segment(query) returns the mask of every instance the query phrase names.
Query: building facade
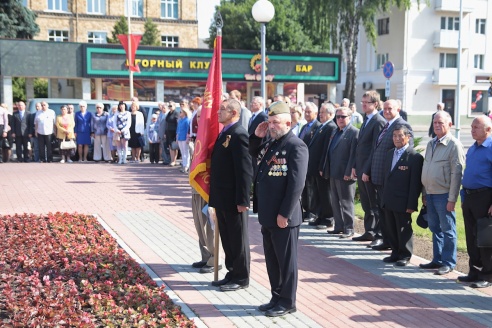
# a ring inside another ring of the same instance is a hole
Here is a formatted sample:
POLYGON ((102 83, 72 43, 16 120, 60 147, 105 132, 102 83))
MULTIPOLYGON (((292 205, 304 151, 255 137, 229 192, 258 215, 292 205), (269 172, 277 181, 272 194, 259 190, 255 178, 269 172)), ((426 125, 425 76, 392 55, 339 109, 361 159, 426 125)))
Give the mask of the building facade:
MULTIPOLYGON (((384 100, 388 81, 384 74, 383 65, 390 60, 394 66, 394 71, 389 81, 389 97, 402 100, 403 108, 412 116, 426 116, 435 112, 438 101, 445 103, 446 110, 454 116, 455 107, 459 109, 460 116, 472 116, 489 110, 489 89, 492 79, 492 63, 491 40, 486 37, 492 33, 489 22, 492 17, 492 1, 484 0, 463 0, 463 19, 460 23, 460 0, 438 0, 420 1, 420 6, 413 0, 410 10, 404 11, 394 8, 389 12, 376 17, 377 35, 376 47, 372 47, 362 29, 359 38, 359 53, 357 81, 357 96, 359 101, 364 91, 371 89, 379 90, 384 100), (459 103, 457 105, 458 75, 458 57, 460 27, 461 29, 461 68, 460 72, 461 88, 459 103)), ((345 77, 342 72, 342 86, 345 77)))

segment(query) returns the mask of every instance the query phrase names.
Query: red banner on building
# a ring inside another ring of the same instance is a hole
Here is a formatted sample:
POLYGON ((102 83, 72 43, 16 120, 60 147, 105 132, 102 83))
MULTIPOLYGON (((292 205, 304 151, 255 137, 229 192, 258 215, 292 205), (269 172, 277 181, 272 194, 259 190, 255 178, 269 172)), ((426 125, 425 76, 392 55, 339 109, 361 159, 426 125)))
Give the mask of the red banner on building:
POLYGON ((209 202, 210 182, 210 170, 211 154, 216 140, 222 125, 218 123, 218 111, 222 95, 222 65, 221 60, 222 36, 217 36, 215 40, 213 57, 212 58, 202 106, 195 145, 195 149, 189 177, 191 186, 199 193, 206 202, 209 202))
POLYGON ((127 63, 130 71, 136 72, 140 72, 138 65, 135 65, 135 61, 136 51, 139 45, 142 35, 132 34, 131 35, 125 34, 119 34, 118 37, 120 41, 123 46, 127 56, 127 63))

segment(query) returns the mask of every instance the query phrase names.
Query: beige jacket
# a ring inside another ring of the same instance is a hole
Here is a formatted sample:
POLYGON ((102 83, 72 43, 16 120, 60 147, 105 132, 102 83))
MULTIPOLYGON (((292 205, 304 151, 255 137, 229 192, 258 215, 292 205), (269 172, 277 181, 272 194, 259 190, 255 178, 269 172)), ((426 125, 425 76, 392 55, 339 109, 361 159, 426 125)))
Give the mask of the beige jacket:
POLYGON ((435 137, 428 143, 425 155, 421 179, 425 190, 424 194, 442 194, 449 193, 448 198, 448 202, 456 202, 458 197, 461 183, 463 168, 465 161, 465 155, 463 146, 460 141, 448 133, 437 145, 433 153, 432 148, 435 137))

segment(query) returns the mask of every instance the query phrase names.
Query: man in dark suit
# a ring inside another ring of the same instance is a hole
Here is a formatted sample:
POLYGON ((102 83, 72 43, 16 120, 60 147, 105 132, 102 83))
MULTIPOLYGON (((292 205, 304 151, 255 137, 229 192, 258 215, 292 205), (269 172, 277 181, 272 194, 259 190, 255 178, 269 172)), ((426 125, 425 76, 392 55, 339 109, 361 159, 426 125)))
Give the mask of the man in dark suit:
POLYGON ((372 210, 378 212, 380 218, 378 224, 375 229, 376 233, 375 240, 375 245, 371 247, 376 250, 381 250, 390 249, 389 242, 385 238, 384 212, 381 208, 381 200, 385 173, 384 168, 384 160, 387 152, 394 147, 392 135, 394 128, 398 125, 403 125, 407 127, 412 135, 412 136, 409 142, 413 148, 413 133, 410 125, 399 116, 397 102, 393 99, 389 99, 384 104, 383 114, 386 120, 386 123, 375 141, 373 145, 371 157, 371 165, 369 174, 367 174, 367 178, 371 180, 375 187, 376 193, 376 205, 372 210))
POLYGON ((12 137, 15 138, 16 148, 16 153, 18 162, 30 162, 28 144, 30 140, 29 135, 30 131, 29 127, 30 117, 30 113, 26 112, 26 106, 24 102, 20 101, 18 104, 18 111, 14 112, 13 117, 12 137))
MULTIPOLYGON (((251 112, 252 114, 248 126, 248 135, 254 134, 256 129, 259 124, 268 120, 268 116, 264 109, 264 101, 262 97, 256 96, 252 98, 251 107, 251 112)), ((253 172, 255 172, 257 167, 257 162, 256 158, 252 158, 252 162, 253 172)))
POLYGON ((364 226, 365 232, 360 236, 351 238, 356 241, 373 241, 376 233, 375 228, 379 219, 378 212, 373 210, 376 206, 375 187, 368 177, 371 165, 371 155, 373 147, 381 131, 386 123, 385 119, 380 115, 378 115, 378 109, 380 98, 379 92, 372 90, 366 92, 362 97, 362 109, 365 115, 359 134, 356 150, 356 160, 353 171, 353 175, 357 177, 361 205, 364 211, 364 226))
POLYGON ((306 203, 308 207, 306 211, 316 214, 317 218, 314 222, 309 222, 309 225, 315 226, 319 229, 325 229, 329 226, 333 226, 333 211, 331 206, 330 187, 329 177, 319 175, 321 163, 326 150, 327 150, 330 139, 332 133, 337 127, 333 120, 335 115, 335 109, 333 105, 329 103, 323 103, 319 111, 319 119, 321 124, 308 145, 309 154, 308 171, 306 179, 305 188, 313 188, 304 193, 307 196, 306 203))
POLYGON ((384 217, 387 234, 387 238, 390 244, 392 251, 391 255, 382 260, 387 263, 395 263, 396 266, 406 266, 412 255, 413 249, 413 234, 411 213, 418 211, 418 201, 422 188, 421 178, 423 162, 423 157, 412 148, 409 144, 411 134, 408 128, 403 125, 397 125, 393 131, 393 140, 395 147, 387 152, 384 163, 385 178, 383 187, 382 204, 385 213, 384 217))
POLYGON ((220 236, 225 255, 225 265, 228 271, 224 279, 212 282, 213 286, 220 286, 221 291, 235 291, 249 286, 250 263, 250 253, 248 233, 248 210, 250 202, 250 190, 252 179, 251 157, 248 150, 248 133, 238 122, 241 110, 241 105, 239 101, 231 99, 221 103, 218 113, 218 121, 224 126, 215 143, 211 158, 210 192, 209 205, 216 210, 220 236))
MULTIPOLYGON (((307 123, 302 127, 298 137, 303 140, 307 146, 309 145, 321 124, 317 119, 318 112, 318 108, 315 104, 311 102, 307 102, 305 112, 305 119, 307 123)), ((313 193, 316 187, 315 183, 316 183, 314 176, 309 177, 311 178, 306 179, 306 184, 303 191, 302 196, 303 217, 304 221, 311 222, 315 222, 317 217, 316 212, 318 212, 314 209, 314 205, 310 203, 316 198, 312 193, 313 193)))
POLYGON ((252 156, 259 159, 258 170, 254 180, 253 211, 258 214, 262 234, 266 265, 271 287, 272 296, 269 302, 260 306, 259 311, 266 311, 265 315, 274 317, 296 312, 296 294, 298 278, 297 259, 298 238, 302 221, 302 213, 299 199, 303 188, 307 170, 308 160, 308 148, 300 139, 290 132, 291 119, 288 105, 280 101, 274 103, 270 106, 268 122, 264 122, 259 125, 254 134, 250 136, 250 152, 252 156), (271 139, 262 144, 262 139, 266 136, 268 131, 271 139))
POLYGON ((359 130, 350 124, 351 114, 351 110, 346 107, 341 107, 336 110, 336 119, 338 128, 332 132, 331 138, 325 158, 321 173, 330 178, 331 201, 333 210, 335 224, 333 231, 329 231, 330 234, 341 234, 340 238, 348 238, 354 235, 353 221, 354 217, 355 177, 351 174, 355 161, 355 152, 359 130))

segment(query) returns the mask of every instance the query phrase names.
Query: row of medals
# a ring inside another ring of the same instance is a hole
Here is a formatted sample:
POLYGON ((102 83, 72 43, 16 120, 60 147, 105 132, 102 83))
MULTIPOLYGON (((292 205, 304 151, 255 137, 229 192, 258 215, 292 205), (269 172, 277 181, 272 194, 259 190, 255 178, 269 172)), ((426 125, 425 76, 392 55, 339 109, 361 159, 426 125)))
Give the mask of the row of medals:
POLYGON ((270 176, 287 176, 287 171, 288 169, 286 164, 276 164, 272 166, 268 174, 270 176))

